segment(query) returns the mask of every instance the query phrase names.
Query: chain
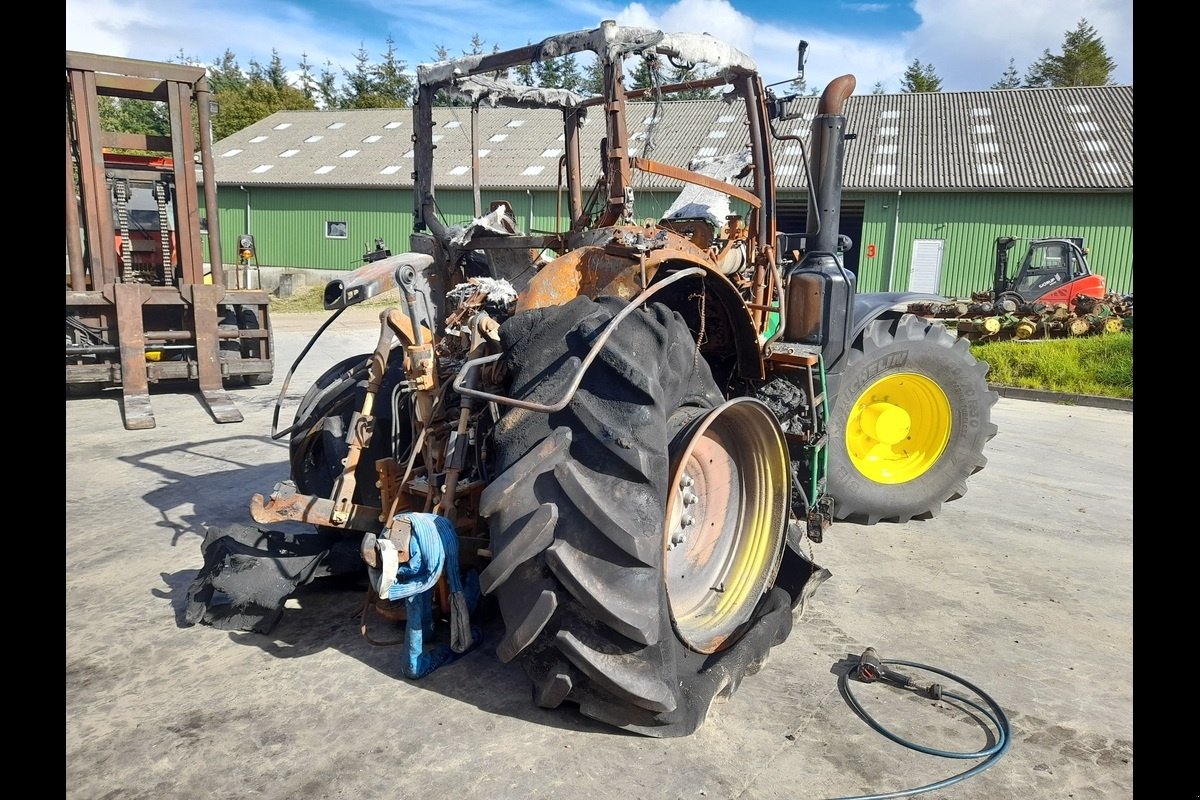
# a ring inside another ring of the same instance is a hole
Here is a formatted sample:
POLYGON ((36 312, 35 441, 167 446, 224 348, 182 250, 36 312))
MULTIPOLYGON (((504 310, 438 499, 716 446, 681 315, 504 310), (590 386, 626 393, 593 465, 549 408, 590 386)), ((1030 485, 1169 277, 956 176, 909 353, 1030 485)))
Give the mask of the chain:
POLYGON ((129 220, 125 182, 118 179, 115 183, 115 189, 117 205, 117 222, 121 237, 122 271, 121 277, 123 282, 129 282, 133 279, 132 260, 132 246, 129 230, 129 220))
POLYGON ((158 207, 160 239, 160 245, 162 253, 163 275, 164 285, 173 286, 175 282, 173 265, 171 259, 170 231, 167 211, 166 188, 164 182, 155 182, 155 196, 158 207))
POLYGON ((706 300, 707 294, 702 283, 699 299, 700 325, 696 340, 696 347, 694 352, 693 365, 693 371, 698 366, 698 362, 700 355, 700 348, 706 341, 706 300))

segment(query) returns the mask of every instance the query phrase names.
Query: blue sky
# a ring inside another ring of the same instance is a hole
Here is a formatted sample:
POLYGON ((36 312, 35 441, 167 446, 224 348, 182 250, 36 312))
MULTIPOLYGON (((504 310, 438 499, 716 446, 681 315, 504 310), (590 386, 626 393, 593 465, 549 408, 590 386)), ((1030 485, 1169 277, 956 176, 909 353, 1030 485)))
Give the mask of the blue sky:
POLYGON ((208 64, 230 49, 244 69, 252 59, 267 64, 274 48, 290 70, 306 55, 318 68, 330 62, 337 73, 354 66, 354 54, 362 47, 377 61, 390 35, 408 69, 433 60, 439 44, 455 55, 470 49, 472 34, 502 49, 518 47, 553 34, 596 27, 604 19, 676 32, 708 32, 753 56, 768 83, 794 78, 798 40, 809 41, 806 81, 815 90, 841 74, 854 73, 861 93, 881 83, 886 92, 898 92, 903 72, 915 59, 934 68, 944 91, 983 90, 1001 78, 1012 58, 1020 76, 1046 50, 1059 52, 1065 34, 1084 17, 1096 29, 1117 66, 1112 78, 1116 83, 1133 83, 1133 0, 914 0, 910 2, 821 2, 817 0, 675 0, 671 2, 610 3, 599 0, 434 0, 425 2, 365 0, 66 0, 66 49, 167 62, 182 53, 208 64))

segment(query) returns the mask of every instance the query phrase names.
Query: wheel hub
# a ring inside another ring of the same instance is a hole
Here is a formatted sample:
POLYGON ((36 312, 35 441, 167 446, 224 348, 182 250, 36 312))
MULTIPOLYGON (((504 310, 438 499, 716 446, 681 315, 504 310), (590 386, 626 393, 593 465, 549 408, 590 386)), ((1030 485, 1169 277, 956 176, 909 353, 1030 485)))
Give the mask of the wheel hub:
POLYGON ((953 423, 952 409, 946 394, 934 380, 918 373, 896 373, 877 380, 860 395, 847 420, 845 442, 851 461, 860 473, 871 480, 885 484, 905 483, 921 476, 937 462, 948 444, 953 423))
POLYGON ((782 552, 790 492, 787 449, 777 421, 764 404, 748 398, 739 398, 720 406, 699 419, 672 449, 673 474, 664 535, 664 573, 672 619, 678 636, 692 649, 709 654, 723 648, 749 619, 760 598, 773 582, 782 552))

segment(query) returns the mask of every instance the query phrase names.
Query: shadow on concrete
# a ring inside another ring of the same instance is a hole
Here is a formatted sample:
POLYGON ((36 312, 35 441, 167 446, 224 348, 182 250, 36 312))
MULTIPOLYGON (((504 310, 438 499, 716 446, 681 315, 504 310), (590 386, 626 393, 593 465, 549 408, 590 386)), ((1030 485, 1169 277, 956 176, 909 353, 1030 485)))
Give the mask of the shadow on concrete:
MULTIPOLYGON (((304 658, 331 649, 363 663, 390 679, 467 703, 485 712, 558 729, 634 737, 638 736, 584 717, 573 704, 565 703, 557 709, 542 709, 533 704, 531 683, 517 663, 503 664, 494 653, 504 634, 503 623, 492 599, 484 596, 471 619, 482 635, 478 645, 423 678, 411 679, 404 676, 404 645, 375 646, 362 634, 361 625, 367 583, 364 574, 322 577, 297 588, 288 599, 278 624, 267 634, 238 631, 227 632, 230 643, 255 648, 282 660, 304 658)), ((170 600, 178 626, 187 627, 185 613, 188 603, 187 591, 198 570, 184 570, 160 575, 167 588, 153 590, 154 597, 170 600)), ((385 620, 372 613, 368 633, 373 641, 386 642, 404 639, 404 622, 385 620)), ((441 643, 449 627, 439 622, 435 643, 441 643)))
MULTIPOLYGON (((249 511, 251 496, 257 492, 268 496, 276 483, 287 478, 289 470, 287 445, 283 442, 272 442, 269 436, 244 435, 178 445, 171 445, 118 459, 158 478, 146 482, 160 485, 142 495, 142 500, 160 511, 161 519, 156 525, 170 533, 173 547, 187 534, 193 534, 203 541, 208 528, 215 525, 251 522, 249 511), (238 451, 251 451, 256 455, 265 451, 273 455, 265 462, 238 451), (190 505, 192 511, 181 510, 190 505)), ((285 522, 280 529, 306 532, 308 527, 285 522)), ((203 561, 197 546, 197 565, 203 561)))
MULTIPOLYGON (((491 598, 483 598, 471 620, 482 632, 482 641, 471 650, 419 680, 404 677, 404 646, 375 646, 360 630, 367 582, 363 572, 320 577, 295 589, 288 597, 278 623, 267 634, 229 630, 230 643, 257 648, 279 659, 302 658, 331 649, 362 662, 387 677, 467 703, 484 711, 556 728, 635 736, 582 716, 574 705, 566 704, 552 711, 533 704, 531 684, 519 665, 501 663, 494 652, 505 631, 491 598)), ((160 574, 163 585, 150 591, 155 598, 168 601, 177 626, 188 627, 189 590, 204 563, 202 546, 209 527, 254 524, 249 516, 249 501, 253 493, 269 494, 275 483, 288 477, 286 444, 272 442, 269 436, 235 436, 149 450, 120 459, 150 475, 144 483, 158 485, 141 498, 160 512, 159 526, 171 536, 171 545, 195 546, 195 568, 160 574), (260 462, 264 445, 278 448, 278 457, 260 462), (243 443, 252 456, 242 457, 237 453, 243 443)), ((371 615, 368 633, 376 641, 403 640, 405 624, 371 615)), ((313 531, 310 525, 286 523, 262 528, 307 534, 313 531)), ((437 633, 444 636, 449 626, 439 625, 437 633)))

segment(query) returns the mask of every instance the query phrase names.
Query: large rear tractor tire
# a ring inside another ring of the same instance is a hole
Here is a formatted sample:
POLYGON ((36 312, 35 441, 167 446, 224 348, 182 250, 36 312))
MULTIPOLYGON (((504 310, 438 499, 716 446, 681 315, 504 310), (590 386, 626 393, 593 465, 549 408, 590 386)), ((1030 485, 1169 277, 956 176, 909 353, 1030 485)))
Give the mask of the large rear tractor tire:
MULTIPOLYGON (((586 716, 634 732, 657 737, 686 736, 701 726, 714 699, 727 698, 791 631, 791 597, 775 585, 783 553, 790 484, 786 446, 776 418, 761 402, 746 398, 725 403, 682 317, 657 303, 622 319, 565 410, 548 414, 510 407, 494 426, 499 474, 480 499, 492 536, 493 559, 481 576, 482 590, 496 596, 507 632, 496 651, 502 662, 519 661, 532 681, 534 702, 549 709, 570 701, 586 716)), ((514 397, 545 404, 559 400, 594 341, 624 302, 609 297, 596 302, 582 296, 562 306, 519 314, 500 328, 514 397)))
POLYGON ((997 432, 990 413, 999 396, 986 383, 987 364, 974 358, 965 339, 958 339, 941 325, 907 314, 872 321, 847 356, 829 423, 827 492, 835 499, 834 518, 872 524, 882 520, 900 522, 936 516, 944 502, 959 498, 967 491, 966 480, 985 466, 984 446, 997 432))

